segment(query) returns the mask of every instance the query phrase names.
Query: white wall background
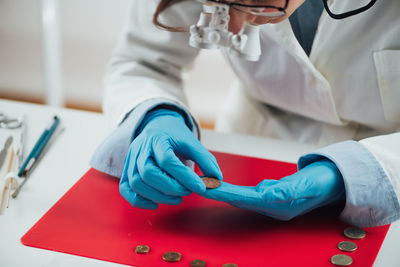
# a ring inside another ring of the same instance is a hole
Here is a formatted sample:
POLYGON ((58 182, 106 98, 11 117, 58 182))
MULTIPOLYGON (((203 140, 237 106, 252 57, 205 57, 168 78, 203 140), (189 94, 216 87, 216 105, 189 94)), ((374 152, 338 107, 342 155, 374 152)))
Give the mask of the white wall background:
POLYGON ((39 0, 0 0, 0 88, 3 90, 11 90, 19 92, 25 92, 29 94, 42 94, 41 88, 43 83, 42 76, 41 38, 40 19, 40 9, 39 0))
MULTIPOLYGON (((63 84, 66 100, 92 106, 100 106, 102 97, 102 83, 105 67, 122 29, 123 24, 127 18, 131 0, 60 0, 60 12, 63 80, 63 84)), ((9 93, 44 98, 45 93, 44 88, 41 34, 40 0, 0 0, 0 92, 3 96, 9 93)), ((233 74, 228 66, 218 51, 205 51, 200 54, 192 71, 187 75, 186 90, 193 113, 203 120, 208 121, 213 121, 217 113, 230 85, 233 74)))

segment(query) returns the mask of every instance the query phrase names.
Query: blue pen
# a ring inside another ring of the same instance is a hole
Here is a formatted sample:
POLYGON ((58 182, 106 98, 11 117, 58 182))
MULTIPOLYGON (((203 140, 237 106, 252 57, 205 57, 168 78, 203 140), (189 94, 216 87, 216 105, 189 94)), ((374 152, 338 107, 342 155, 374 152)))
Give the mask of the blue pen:
POLYGON ((32 168, 34 164, 37 160, 57 127, 60 121, 58 117, 54 115, 54 120, 51 126, 45 129, 37 141, 35 145, 18 172, 18 176, 23 176, 32 168))

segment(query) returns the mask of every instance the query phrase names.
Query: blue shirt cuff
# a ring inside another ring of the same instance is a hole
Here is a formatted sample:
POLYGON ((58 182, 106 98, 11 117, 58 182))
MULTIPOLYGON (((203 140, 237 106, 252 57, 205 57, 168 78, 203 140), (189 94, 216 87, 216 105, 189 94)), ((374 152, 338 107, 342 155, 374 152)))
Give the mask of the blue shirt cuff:
POLYGON ((342 174, 346 191, 346 204, 340 216, 341 219, 349 224, 361 227, 373 227, 388 224, 400 218, 400 205, 390 181, 382 167, 369 150, 361 144, 355 141, 346 141, 328 146, 301 157, 298 162, 298 168, 301 169, 313 162, 326 158, 334 162, 342 174))
POLYGON ((110 134, 96 150, 90 161, 90 165, 94 168, 100 171, 116 177, 121 177, 124 164, 124 160, 132 140, 133 134, 144 118, 147 113, 148 112, 159 106, 173 110, 174 110, 184 115, 186 123, 191 130, 199 137, 199 129, 196 123, 192 118, 189 113, 174 103, 161 98, 154 99, 151 99, 144 102, 131 111, 124 119, 122 123, 110 134))

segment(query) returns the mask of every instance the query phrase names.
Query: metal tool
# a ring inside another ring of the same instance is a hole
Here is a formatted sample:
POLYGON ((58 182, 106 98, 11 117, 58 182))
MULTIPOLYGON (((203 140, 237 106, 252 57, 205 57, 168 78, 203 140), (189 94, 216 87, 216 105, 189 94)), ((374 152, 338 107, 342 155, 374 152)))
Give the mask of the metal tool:
POLYGON ((21 120, 22 122, 21 127, 21 131, 20 136, 19 143, 17 151, 18 161, 17 160, 18 164, 17 166, 19 170, 22 167, 24 154, 25 136, 26 128, 25 119, 22 115, 21 120))
POLYGON ((23 123, 23 119, 22 117, 18 118, 13 118, 7 117, 5 113, 0 112, 0 128, 13 129, 20 128, 23 123))
POLYGON ((4 185, 3 183, 0 199, 0 212, 1 212, 3 205, 5 194, 7 189, 7 202, 6 206, 8 209, 9 205, 11 193, 11 190, 13 190, 18 187, 18 182, 15 177, 16 177, 16 173, 14 172, 13 172, 15 163, 16 155, 12 146, 9 150, 8 157, 8 161, 6 169, 6 175, 4 185))
POLYGON ((4 146, 0 152, 0 169, 6 157, 7 153, 8 150, 11 145, 13 140, 12 136, 9 136, 6 141, 4 145, 4 146))
POLYGON ((47 127, 40 136, 32 150, 18 172, 18 176, 25 179, 15 190, 12 195, 13 198, 16 198, 24 185, 27 181, 31 172, 38 162, 41 157, 42 153, 56 129, 60 122, 60 120, 56 115, 53 118, 52 124, 47 127))

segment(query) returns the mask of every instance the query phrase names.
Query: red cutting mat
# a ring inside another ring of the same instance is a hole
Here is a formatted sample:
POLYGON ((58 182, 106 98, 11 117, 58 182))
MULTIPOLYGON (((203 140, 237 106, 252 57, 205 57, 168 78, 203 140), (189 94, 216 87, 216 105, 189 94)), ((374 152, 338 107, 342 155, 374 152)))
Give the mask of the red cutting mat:
MULTIPOLYGON (((161 205, 157 211, 150 211, 133 208, 119 195, 118 180, 91 168, 21 239, 24 245, 140 267, 183 266, 190 266, 190 261, 196 259, 204 259, 209 267, 220 266, 227 262, 237 263, 240 267, 249 266, 259 267, 264 266, 331 266, 330 259, 332 255, 342 253, 336 248, 339 241, 347 240, 342 233, 346 225, 337 218, 338 210, 333 208, 324 208, 286 222, 277 221, 258 214, 238 209, 225 204, 203 198, 194 194, 185 198, 182 204, 178 206, 161 205), (180 251, 183 256, 182 261, 177 263, 167 263, 160 258, 165 251, 180 251), (151 252, 145 256, 134 253, 135 245, 144 244, 151 246, 151 252)), ((214 152, 226 181, 236 184, 247 185, 255 185, 263 179, 279 179, 296 171, 295 164, 214 152)), ((353 266, 372 266, 389 226, 366 228, 367 236, 364 240, 356 240, 358 251, 345 253, 353 258, 353 266)))

